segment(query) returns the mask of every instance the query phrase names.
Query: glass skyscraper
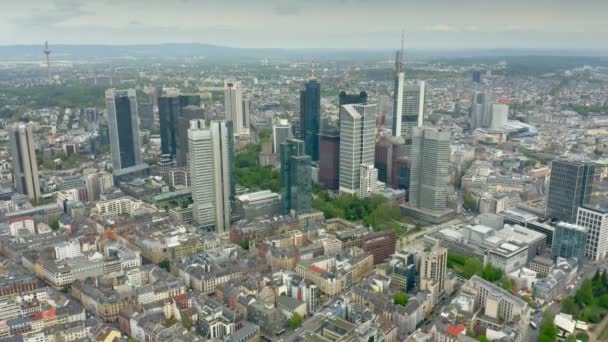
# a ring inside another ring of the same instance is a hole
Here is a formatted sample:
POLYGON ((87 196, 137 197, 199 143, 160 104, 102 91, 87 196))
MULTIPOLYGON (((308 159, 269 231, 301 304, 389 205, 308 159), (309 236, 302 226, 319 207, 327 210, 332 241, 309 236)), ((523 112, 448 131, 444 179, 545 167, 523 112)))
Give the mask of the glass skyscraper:
POLYGON ((577 259, 579 262, 583 260, 585 253, 587 238, 587 229, 581 226, 563 222, 559 222, 555 227, 552 245, 552 251, 551 255, 553 260, 555 260, 559 257, 569 258, 573 257, 577 259))
POLYGON ((283 213, 288 215, 292 210, 297 214, 307 212, 311 210, 312 206, 311 202, 312 198, 311 172, 310 157, 305 154, 304 141, 297 139, 287 139, 281 144, 280 151, 281 173, 281 191, 283 207, 283 213))
POLYGON ((135 89, 121 90, 110 89, 106 91, 105 97, 108 116, 108 123, 113 169, 115 171, 141 164, 138 110, 135 89))
POLYGON ((578 207, 589 203, 592 191, 593 182, 595 167, 591 164, 574 161, 560 160, 554 160, 552 164, 547 203, 546 214, 548 218, 572 223, 576 222, 578 207))
POLYGON ((175 160, 177 153, 178 140, 182 139, 179 135, 184 135, 188 132, 182 132, 178 129, 179 119, 182 114, 182 108, 189 106, 196 106, 200 107, 200 95, 171 95, 167 96, 162 96, 158 98, 159 119, 161 144, 161 153, 164 155, 170 155, 175 160))
POLYGON ((319 161, 319 149, 320 115, 320 83, 314 78, 304 84, 303 88, 300 91, 300 140, 304 141, 306 154, 310 156, 312 161, 319 161))

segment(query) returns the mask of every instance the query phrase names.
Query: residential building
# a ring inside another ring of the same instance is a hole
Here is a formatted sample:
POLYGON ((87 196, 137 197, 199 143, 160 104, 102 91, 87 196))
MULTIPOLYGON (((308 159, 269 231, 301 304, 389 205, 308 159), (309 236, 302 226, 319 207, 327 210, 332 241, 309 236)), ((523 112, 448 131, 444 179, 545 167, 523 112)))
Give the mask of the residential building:
POLYGON ((35 151, 36 146, 35 143, 32 125, 28 123, 20 122, 11 128, 10 134, 11 150, 13 165, 14 184, 16 191, 27 196, 31 199, 38 200, 41 195, 37 161, 35 151))
POLYGON ((19 236, 24 230, 29 234, 36 234, 35 228, 35 224, 33 218, 29 216, 25 216, 9 220, 9 232, 11 236, 19 236))
POLYGON ((293 211, 297 214, 304 213, 310 211, 312 207, 312 194, 310 156, 305 154, 305 142, 297 139, 287 139, 281 146, 281 153, 280 157, 281 165, 281 196, 283 204, 283 213, 287 214, 293 211))
POLYGON ((446 292, 447 288, 447 261, 448 249, 441 247, 434 247, 431 251, 424 254, 423 255, 420 262, 420 290, 427 290, 435 297, 434 302, 438 301, 440 295, 446 292))
POLYGON ((367 165, 374 163, 374 157, 376 106, 374 105, 358 105, 351 104, 340 107, 340 136, 339 189, 340 193, 359 196, 361 187, 360 183, 361 177, 360 173, 362 164, 367 165))
POLYGON ((141 164, 141 159, 138 112, 136 93, 134 89, 122 90, 108 89, 105 94, 112 161, 113 172, 126 168, 132 167, 141 164))
POLYGON ((554 160, 551 165, 551 173, 547 198, 546 216, 552 219, 556 219, 570 223, 575 223, 577 219, 578 208, 589 203, 592 190, 595 166, 590 164, 575 161, 561 160, 554 160))
POLYGON ((375 232, 370 232, 361 238, 361 247, 365 252, 373 255, 374 265, 380 264, 382 263, 395 253, 396 241, 396 236, 395 231, 391 229, 375 232))

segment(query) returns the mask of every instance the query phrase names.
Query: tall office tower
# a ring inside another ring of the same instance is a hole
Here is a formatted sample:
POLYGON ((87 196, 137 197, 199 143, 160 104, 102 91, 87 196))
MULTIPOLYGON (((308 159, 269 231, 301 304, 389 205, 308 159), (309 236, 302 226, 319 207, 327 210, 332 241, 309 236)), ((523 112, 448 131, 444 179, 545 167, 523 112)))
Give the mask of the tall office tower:
POLYGON ((349 94, 342 90, 339 94, 339 108, 343 105, 350 104, 367 104, 368 94, 364 91, 362 91, 358 94, 349 94))
POLYGON ((196 106, 200 107, 200 95, 183 95, 171 94, 169 95, 158 97, 159 122, 160 126, 161 148, 161 153, 164 155, 171 155, 172 159, 176 159, 177 151, 177 141, 181 139, 180 134, 186 134, 185 130, 182 132, 178 129, 179 123, 179 119, 182 114, 183 108, 189 106, 196 106))
POLYGON ((98 117, 96 108, 87 108, 84 110, 85 118, 86 122, 85 123, 87 131, 92 133, 97 132, 98 128, 98 117))
POLYGON ((292 138, 292 128, 286 119, 281 119, 279 122, 273 125, 273 153, 278 154, 280 153, 280 147, 283 142, 287 139, 292 138))
POLYGON ((411 156, 413 129, 422 126, 424 115, 425 87, 425 81, 417 81, 417 83, 402 86, 402 97, 400 101, 398 101, 398 106, 401 110, 399 115, 394 118, 393 124, 395 131, 399 134, 393 134, 404 139, 405 149, 405 156, 411 156))
POLYGON ((35 144, 32 126, 28 123, 20 122, 11 127, 10 137, 15 189, 20 193, 26 195, 31 199, 38 200, 41 196, 37 162, 35 151, 35 144))
POLYGON ((123 90, 107 89, 105 95, 106 105, 108 117, 108 123, 113 170, 115 171, 141 164, 138 109, 135 89, 123 90))
POLYGON ((339 190, 341 194, 359 195, 360 191, 360 173, 362 164, 368 165, 374 163, 374 152, 376 128, 375 124, 376 112, 376 105, 366 105, 351 104, 340 107, 340 129, 339 190))
POLYGON ((440 247, 434 247, 430 252, 423 254, 420 265, 420 289, 430 291, 433 296, 438 299, 440 294, 446 291, 447 283, 447 258, 448 252, 446 248, 440 247))
POLYGON ((100 200, 101 190, 101 186, 100 175, 96 173, 92 173, 85 176, 85 185, 87 192, 89 201, 92 202, 100 200))
POLYGON ((143 130, 150 130, 153 128, 154 122, 154 118, 153 107, 152 103, 146 102, 148 103, 140 103, 138 106, 139 111, 140 127, 143 130))
POLYGON ((445 210, 447 207, 447 193, 449 172, 450 136, 449 131, 445 131, 433 128, 425 127, 414 129, 414 136, 411 163, 410 193, 409 198, 410 205, 415 208, 426 210, 445 210))
POLYGON ((576 222, 578 207, 583 206, 589 203, 591 195, 595 170, 594 165, 575 161, 559 160, 554 160, 552 163, 546 209, 546 216, 551 219, 557 219, 565 222, 572 223, 576 222))
POLYGON ((199 226, 206 229, 213 229, 220 234, 229 229, 231 209, 235 200, 235 183, 233 162, 234 158, 234 143, 232 135, 232 122, 228 121, 214 122, 207 129, 204 120, 191 120, 188 132, 189 162, 193 203, 193 220, 199 226))
POLYGON ((243 98, 243 117, 242 121, 243 129, 249 130, 250 126, 251 105, 251 99, 249 98, 243 98))
POLYGON ((375 159, 374 164, 378 171, 378 180, 390 184, 392 177, 393 165, 397 159, 405 155, 405 147, 402 138, 384 135, 378 139, 375 148, 375 159))
POLYGON ((280 151, 281 175, 281 191, 283 206, 283 214, 293 213, 298 214, 310 211, 312 207, 311 203, 312 195, 310 156, 306 155, 304 143, 302 140, 289 138, 281 144, 280 151))
POLYGON ((376 191, 378 179, 378 170, 374 166, 374 164, 360 164, 360 189, 357 197, 363 198, 367 197, 376 191))
POLYGON ((491 104, 491 95, 487 92, 475 92, 472 97, 471 103, 470 126, 472 130, 479 128, 486 128, 490 126, 491 104))
POLYGON ((608 254, 608 210, 604 208, 585 206, 580 208, 579 206, 576 224, 587 229, 587 238, 585 250, 585 256, 593 261, 598 261, 605 258, 608 254))
POLYGON ((472 81, 475 83, 481 83, 482 79, 482 74, 481 70, 478 69, 474 69, 472 72, 472 81))
POLYGON ((242 92, 242 86, 240 81, 225 81, 224 84, 225 120, 233 122, 234 130, 234 134, 237 136, 245 135, 249 133, 249 117, 245 118, 243 97, 242 92))
POLYGON ((320 83, 315 79, 313 73, 313 77, 309 81, 305 83, 300 91, 300 125, 299 130, 300 134, 299 138, 304 141, 305 144, 306 154, 310 155, 312 161, 319 161, 319 150, 318 146, 319 142, 320 124, 320 83))
POLYGON ((177 125, 176 146, 176 154, 175 159, 177 166, 183 167, 188 165, 188 138, 187 133, 191 120, 204 120, 204 112, 200 105, 189 105, 181 108, 180 114, 177 125))
POLYGON ((558 257, 569 258, 573 257, 582 263, 585 253, 587 238, 587 228, 577 225, 563 222, 559 222, 555 227, 551 249, 551 255, 553 260, 556 260, 558 257))
POLYGON ((390 181, 391 187, 394 189, 402 189, 409 190, 410 183, 411 167, 411 160, 406 157, 398 157, 393 163, 390 181))
POLYGON ((490 128, 494 129, 498 129, 502 128, 506 125, 508 120, 509 106, 505 104, 492 104, 492 113, 491 117, 490 128))
POLYGON ((325 188, 331 190, 339 190, 339 161, 340 139, 339 130, 332 128, 328 128, 320 135, 319 142, 319 149, 321 152, 319 158, 319 183, 325 188))

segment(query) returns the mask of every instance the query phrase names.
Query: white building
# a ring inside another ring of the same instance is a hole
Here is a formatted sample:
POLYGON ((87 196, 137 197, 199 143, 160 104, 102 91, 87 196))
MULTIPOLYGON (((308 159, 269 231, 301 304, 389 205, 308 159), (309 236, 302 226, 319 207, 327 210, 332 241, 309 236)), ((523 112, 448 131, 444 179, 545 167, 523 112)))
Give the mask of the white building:
POLYGON ((211 128, 206 128, 204 120, 192 120, 188 131, 190 167, 193 203, 193 218, 195 223, 204 228, 213 228, 218 232, 224 232, 229 229, 231 207, 231 184, 233 180, 230 174, 231 163, 234 159, 234 146, 230 130, 231 123, 224 121, 211 122, 211 128))
POLYGON ((31 234, 35 234, 35 226, 34 221, 32 217, 20 217, 22 218, 17 218, 9 221, 9 231, 11 236, 18 236, 20 231, 24 230, 31 234))
POLYGON ((367 197, 373 193, 377 190, 378 176, 378 171, 373 164, 361 164, 360 169, 360 189, 357 197, 363 198, 367 197))
POLYGON ((360 192, 360 185, 361 177, 360 173, 362 164, 367 165, 374 163, 376 124, 376 105, 348 104, 350 105, 343 105, 340 109, 340 147, 339 190, 341 194, 358 195, 360 192))
POLYGON ((10 201, 0 201, 0 216, 3 216, 9 213, 11 213, 15 211, 16 210, 14 202, 9 200, 10 201))
POLYGON ((492 104, 492 115, 491 119, 490 128, 494 129, 498 129, 502 128, 506 125, 508 120, 509 106, 505 104, 498 104, 494 103, 496 104, 492 104))
POLYGON ((54 246, 55 259, 59 261, 66 259, 70 259, 75 257, 82 256, 81 247, 77 240, 73 240, 69 241, 65 241, 58 244, 54 246))
POLYGON ((249 114, 249 110, 245 111, 245 103, 243 100, 241 81, 225 81, 224 84, 225 117, 225 121, 232 121, 234 126, 234 132, 235 136, 248 135, 249 133, 249 118, 244 116, 249 114))
POLYGON ((406 156, 410 155, 412 146, 413 132, 414 128, 422 126, 424 115, 425 91, 425 81, 418 81, 412 84, 405 84, 404 78, 404 74, 400 73, 398 77, 398 91, 396 101, 397 107, 395 111, 393 127, 394 127, 393 135, 403 138, 405 145, 405 152, 406 156))
POLYGON ((597 261, 605 258, 608 252, 608 210, 604 210, 597 208, 583 207, 579 207, 577 215, 577 225, 587 228, 587 239, 585 256, 591 260, 597 261))
POLYGON ((281 119, 279 122, 273 125, 273 153, 279 154, 280 150, 280 145, 287 139, 292 137, 292 128, 286 119, 281 119))

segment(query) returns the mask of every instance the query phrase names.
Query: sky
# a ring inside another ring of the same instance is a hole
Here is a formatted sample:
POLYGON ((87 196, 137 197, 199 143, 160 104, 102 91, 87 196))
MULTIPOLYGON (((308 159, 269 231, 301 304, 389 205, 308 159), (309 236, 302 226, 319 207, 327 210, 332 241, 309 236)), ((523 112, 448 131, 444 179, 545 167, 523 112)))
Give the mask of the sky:
POLYGON ((245 48, 353 48, 376 49, 395 48, 401 45, 401 29, 405 30, 405 48, 422 49, 511 48, 608 49, 608 0, 340 0, 37 0, 0 0, 0 45, 42 44, 46 39, 52 44, 145 44, 172 43, 202 43, 245 48))

